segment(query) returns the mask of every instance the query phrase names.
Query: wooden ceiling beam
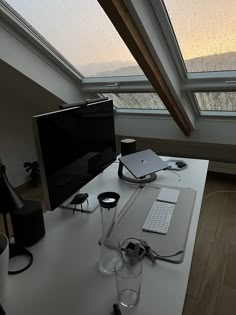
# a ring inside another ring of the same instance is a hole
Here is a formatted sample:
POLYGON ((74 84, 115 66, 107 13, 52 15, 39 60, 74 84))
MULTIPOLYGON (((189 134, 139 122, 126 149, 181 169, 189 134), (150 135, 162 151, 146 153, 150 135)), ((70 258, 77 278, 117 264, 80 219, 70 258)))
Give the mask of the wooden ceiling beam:
POLYGON ((176 123, 186 136, 190 136, 192 129, 192 125, 186 113, 177 104, 160 70, 150 52, 142 36, 128 10, 123 0, 97 0, 115 27, 130 51, 143 71, 163 102, 176 123))

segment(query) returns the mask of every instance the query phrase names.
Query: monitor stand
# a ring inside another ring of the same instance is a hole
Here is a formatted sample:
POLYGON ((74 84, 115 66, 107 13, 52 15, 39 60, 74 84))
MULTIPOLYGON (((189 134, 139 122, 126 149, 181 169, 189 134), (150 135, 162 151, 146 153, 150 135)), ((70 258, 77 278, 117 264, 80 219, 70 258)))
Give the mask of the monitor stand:
POLYGON ((156 180, 156 177, 157 179, 156 173, 153 173, 141 178, 136 178, 138 179, 128 177, 124 175, 123 174, 123 165, 120 161, 119 163, 118 174, 119 178, 125 181, 127 181, 133 183, 141 183, 139 184, 145 183, 152 182, 156 180))
POLYGON ((81 204, 72 204, 71 202, 73 198, 74 198, 76 194, 75 194, 72 196, 61 205, 60 207, 63 208, 73 211, 73 212, 78 211, 90 213, 94 211, 99 205, 99 203, 97 199, 97 195, 92 194, 88 194, 88 198, 81 204))

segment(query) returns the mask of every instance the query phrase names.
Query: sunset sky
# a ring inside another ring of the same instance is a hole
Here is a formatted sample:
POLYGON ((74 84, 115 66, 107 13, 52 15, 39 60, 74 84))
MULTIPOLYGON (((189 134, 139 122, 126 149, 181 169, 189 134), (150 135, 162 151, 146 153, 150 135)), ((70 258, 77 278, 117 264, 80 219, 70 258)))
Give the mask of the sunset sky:
MULTIPOLYGON (((96 0, 7 0, 8 3, 20 14, 40 33, 74 65, 86 64, 95 62, 128 61, 134 62, 133 58, 119 36, 111 23, 99 5, 96 0)), ((231 51, 236 51, 236 0, 164 0, 170 16, 184 59, 190 59, 196 57, 231 51)))
POLYGON ((190 59, 196 57, 204 56, 232 51, 236 51, 236 0, 180 0, 182 1, 174 0, 163 0, 168 10, 179 44, 181 48, 184 59, 190 59))
POLYGON ((128 50, 115 29, 99 4, 96 0, 19 0, 7 0, 8 3, 20 14, 74 65, 96 62, 107 62, 115 60, 128 61, 134 61, 132 56, 128 50))

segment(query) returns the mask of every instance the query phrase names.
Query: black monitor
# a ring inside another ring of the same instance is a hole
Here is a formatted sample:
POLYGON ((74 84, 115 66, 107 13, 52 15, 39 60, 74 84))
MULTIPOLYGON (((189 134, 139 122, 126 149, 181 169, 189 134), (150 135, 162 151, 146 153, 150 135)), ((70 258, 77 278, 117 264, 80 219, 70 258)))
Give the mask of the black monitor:
POLYGON ((33 117, 36 145, 46 206, 46 210, 52 210, 61 205, 72 195, 80 190, 86 184, 109 165, 116 159, 114 120, 113 103, 110 99, 90 104, 89 105, 61 110, 36 116, 33 117))

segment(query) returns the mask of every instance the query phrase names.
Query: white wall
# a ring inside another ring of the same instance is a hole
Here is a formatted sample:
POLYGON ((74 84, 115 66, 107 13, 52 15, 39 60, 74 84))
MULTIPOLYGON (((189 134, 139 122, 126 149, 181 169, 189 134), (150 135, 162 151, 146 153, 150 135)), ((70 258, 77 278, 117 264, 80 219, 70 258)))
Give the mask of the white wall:
POLYGON ((44 54, 31 43, 14 30, 6 23, 0 19, 0 59, 14 68, 39 85, 64 101, 70 103, 78 101, 82 97, 79 88, 79 81, 77 82, 71 78, 64 72, 44 54))
POLYGON ((115 120, 116 130, 116 134, 125 136, 142 137, 162 139, 177 140, 189 142, 197 142, 236 145, 236 121, 229 119, 213 118, 199 118, 196 123, 195 129, 192 133, 190 137, 186 137, 177 126, 171 117, 163 116, 135 115, 117 114, 115 120))
POLYGON ((58 108, 56 105, 52 105, 52 102, 42 104, 36 103, 34 104, 20 101, 10 94, 6 95, 1 94, 0 105, 0 155, 4 164, 7 166, 7 174, 9 179, 13 186, 19 186, 28 180, 27 175, 23 166, 24 162, 37 160, 32 125, 32 116, 41 113, 54 110, 58 108))

